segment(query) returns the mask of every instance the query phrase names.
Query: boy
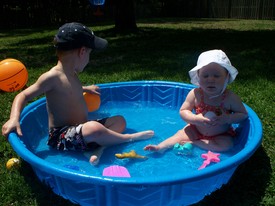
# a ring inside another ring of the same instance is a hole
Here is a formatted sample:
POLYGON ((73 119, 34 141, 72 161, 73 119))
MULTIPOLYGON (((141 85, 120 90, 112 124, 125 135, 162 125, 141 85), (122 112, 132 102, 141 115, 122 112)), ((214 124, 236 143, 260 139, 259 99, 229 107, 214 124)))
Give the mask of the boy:
POLYGON ((57 51, 58 61, 56 65, 47 72, 41 75, 35 83, 17 95, 14 99, 9 120, 2 126, 2 133, 6 138, 11 131, 16 131, 19 136, 23 136, 20 126, 19 120, 21 111, 28 102, 38 95, 45 94, 47 103, 47 108, 49 124, 49 136, 48 145, 61 150, 73 150, 88 151, 91 149, 90 144, 96 144, 100 148, 97 150, 93 150, 90 159, 91 164, 97 164, 104 147, 130 141, 146 139, 153 136, 154 132, 150 130, 131 134, 120 134, 125 130, 126 124, 125 119, 121 116, 116 116, 103 119, 99 121, 88 121, 88 110, 82 92, 86 92, 99 94, 99 89, 96 85, 82 86, 77 74, 82 71, 88 63, 91 51, 95 50, 103 50, 108 44, 106 40, 94 35, 92 31, 82 24, 73 22, 64 24, 59 30, 54 39, 54 43, 57 51))

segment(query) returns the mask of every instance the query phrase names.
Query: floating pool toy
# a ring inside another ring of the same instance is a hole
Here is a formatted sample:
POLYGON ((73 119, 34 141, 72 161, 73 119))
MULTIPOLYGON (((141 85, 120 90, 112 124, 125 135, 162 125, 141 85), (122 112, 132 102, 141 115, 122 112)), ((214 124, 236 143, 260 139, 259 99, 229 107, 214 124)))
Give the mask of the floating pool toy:
POLYGON ((173 149, 176 153, 177 154, 184 155, 188 155, 192 154, 193 146, 192 144, 187 142, 188 143, 185 143, 182 145, 178 143, 175 144, 173 148, 173 149))
POLYGON ((118 177, 130 177, 130 174, 128 170, 126 170, 128 169, 122 166, 114 165, 112 166, 110 166, 106 168, 104 168, 103 172, 103 176, 118 177))
POLYGON ((99 109, 101 103, 100 96, 96 94, 93 94, 85 92, 84 91, 83 95, 88 108, 88 111, 90 112, 97 111, 95 110, 99 109))
POLYGON ((207 152, 209 153, 205 153, 200 156, 205 159, 206 159, 200 167, 198 168, 199 170, 204 168, 212 162, 220 162, 219 156, 221 155, 218 153, 214 153, 210 151, 207 152))
MULTIPOLYGON (((33 170, 41 182, 47 184, 53 192, 81 206, 100 206, 113 203, 117 205, 191 205, 200 201, 206 196, 219 189, 223 185, 228 183, 238 166, 251 157, 261 144, 262 136, 262 124, 257 115, 249 106, 245 105, 249 116, 242 124, 233 125, 238 131, 238 135, 234 140, 234 155, 224 159, 220 163, 201 170, 195 169, 189 172, 178 172, 174 165, 177 161, 164 162, 165 156, 170 154, 166 153, 163 158, 150 158, 145 162, 127 162, 127 168, 131 174, 131 178, 106 177, 102 175, 103 169, 117 161, 115 156, 109 157, 106 152, 101 158, 100 164, 96 167, 91 167, 87 160, 82 161, 83 156, 77 152, 77 154, 70 153, 66 159, 72 155, 78 157, 81 164, 85 167, 84 172, 67 169, 62 165, 70 163, 57 159, 62 155, 67 157, 66 153, 62 153, 51 150, 45 144, 48 134, 48 120, 46 98, 44 97, 29 104, 22 112, 20 116, 21 127, 24 134, 24 138, 19 137, 15 132, 10 133, 8 139, 12 147, 18 155, 32 166, 33 170), (155 165, 148 169, 148 164, 150 167, 152 161, 155 165), (53 162, 46 159, 50 156, 53 162), (155 176, 155 172, 162 173, 155 176), (95 169, 97 173, 91 172, 95 169)), ((166 111, 168 115, 170 111, 175 112, 176 117, 180 119, 178 111, 183 101, 190 90, 194 88, 193 85, 176 82, 156 81, 135 81, 131 82, 121 82, 100 84, 101 100, 101 105, 96 114, 100 117, 105 115, 117 115, 114 113, 105 111, 105 106, 113 105, 119 112, 123 114, 124 106, 134 104, 139 108, 148 110, 153 105, 153 110, 149 113, 141 113, 132 117, 135 122, 128 121, 128 127, 136 131, 140 131, 139 123, 145 121, 145 130, 150 126, 148 117, 153 118, 153 124, 161 120, 154 116, 154 112, 166 111)), ((156 133, 161 133, 165 130, 170 130, 169 126, 155 129, 156 133)), ((132 150, 140 143, 122 145, 132 150)), ((180 123, 177 127, 182 128, 182 121, 176 121, 180 123)))
POLYGON ((146 158, 148 157, 139 155, 133 150, 131 150, 131 151, 127 153, 127 152, 121 154, 119 153, 115 154, 116 157, 120 159, 129 158, 133 158, 144 159, 148 159, 146 158))
POLYGON ((12 158, 8 160, 6 164, 6 168, 9 169, 14 168, 12 167, 17 167, 19 165, 20 161, 20 160, 16 158, 12 158))

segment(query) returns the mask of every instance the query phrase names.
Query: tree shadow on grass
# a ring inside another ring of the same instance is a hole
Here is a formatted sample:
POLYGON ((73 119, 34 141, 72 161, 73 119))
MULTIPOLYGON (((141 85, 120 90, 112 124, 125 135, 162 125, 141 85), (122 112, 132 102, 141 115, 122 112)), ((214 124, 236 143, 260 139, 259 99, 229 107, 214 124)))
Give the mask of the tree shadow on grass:
POLYGON ((244 31, 213 29, 199 29, 195 28, 190 30, 161 28, 154 28, 140 27, 138 33, 127 35, 121 35, 116 38, 112 38, 117 35, 110 29, 101 31, 102 35, 109 39, 109 48, 98 56, 91 56, 91 64, 87 67, 91 67, 85 71, 92 75, 94 72, 103 75, 110 75, 113 67, 115 72, 127 70, 147 70, 160 74, 156 76, 161 76, 164 70, 169 70, 170 72, 165 73, 165 77, 169 78, 173 78, 177 72, 187 77, 187 71, 194 67, 200 53, 206 50, 213 49, 221 49, 225 51, 229 57, 233 65, 239 70, 239 74, 238 78, 245 81, 254 80, 260 78, 264 78, 274 82, 275 77, 274 66, 275 44, 273 40, 275 33, 273 30, 267 31, 244 31), (107 62, 103 59, 110 58, 107 62))
MULTIPOLYGON (((271 81, 275 80, 275 73, 274 69, 275 65, 274 59, 275 53, 274 30, 265 30, 237 31, 232 29, 190 28, 190 29, 158 27, 159 28, 140 26, 138 33, 128 34, 116 34, 114 29, 109 29, 101 30, 96 34, 109 40, 109 47, 103 52, 98 54, 94 53, 91 56, 91 63, 85 71, 91 75, 95 73, 106 76, 110 74, 110 69, 115 68, 114 72, 124 71, 126 69, 140 70, 147 69, 158 74, 157 76, 163 75, 168 78, 173 79, 176 73, 180 73, 187 78, 187 71, 194 67, 200 53, 206 50, 213 49, 221 49, 225 51, 229 57, 232 63, 239 71, 238 80, 254 80, 260 77, 265 78, 271 81), (166 70, 168 72, 162 73, 166 70)), ((25 30, 16 30, 16 37, 24 37, 21 41, 8 44, 3 48, 0 47, 0 59, 4 59, 9 57, 18 58, 31 67, 37 67, 54 64, 57 60, 52 43, 54 33, 49 32, 57 29, 43 28, 45 29, 25 30), (25 38, 33 32, 37 34, 25 38)), ((14 34, 14 32, 5 31, 0 34, 3 38, 14 34)))
POLYGON ((201 202, 193 205, 194 206, 221 206, 219 205, 228 206, 256 206, 260 205, 262 198, 265 194, 265 190, 271 178, 272 169, 270 164, 270 160, 262 146, 260 146, 252 156, 245 162, 238 167, 228 183, 210 195, 205 197, 201 202))

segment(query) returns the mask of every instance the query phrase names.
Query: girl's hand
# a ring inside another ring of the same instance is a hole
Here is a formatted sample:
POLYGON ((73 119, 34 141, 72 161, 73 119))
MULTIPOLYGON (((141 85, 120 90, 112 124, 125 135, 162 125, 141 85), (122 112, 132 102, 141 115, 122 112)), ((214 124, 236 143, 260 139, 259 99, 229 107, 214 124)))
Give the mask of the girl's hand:
POLYGON ((195 125, 200 126, 212 126, 213 122, 214 121, 210 118, 205 117, 202 113, 198 114, 197 113, 196 118, 195 125))

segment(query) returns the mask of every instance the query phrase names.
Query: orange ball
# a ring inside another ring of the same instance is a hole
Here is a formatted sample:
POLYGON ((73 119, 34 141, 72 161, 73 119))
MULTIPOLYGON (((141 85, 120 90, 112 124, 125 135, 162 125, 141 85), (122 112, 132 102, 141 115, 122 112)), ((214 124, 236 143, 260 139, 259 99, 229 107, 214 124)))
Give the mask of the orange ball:
POLYGON ((28 80, 28 72, 26 68, 23 63, 15 59, 8 58, 0 62, 0 89, 7 92, 13 92, 22 89, 26 84, 28 80))
POLYGON ((90 112, 97 110, 100 106, 101 101, 100 100, 100 96, 96 94, 93 94, 84 92, 83 95, 87 105, 89 113, 90 112))

